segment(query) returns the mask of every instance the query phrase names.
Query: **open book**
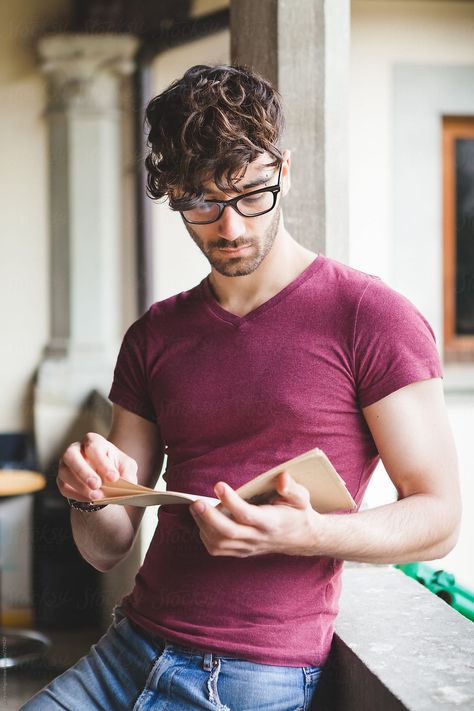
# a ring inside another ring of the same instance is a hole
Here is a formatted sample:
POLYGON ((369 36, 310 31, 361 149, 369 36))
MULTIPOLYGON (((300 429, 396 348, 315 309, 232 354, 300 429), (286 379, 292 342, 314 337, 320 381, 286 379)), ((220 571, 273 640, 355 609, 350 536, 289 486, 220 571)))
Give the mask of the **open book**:
MULTIPOLYGON (((315 448, 281 464, 259 475, 236 490, 237 494, 250 503, 259 505, 269 503, 278 496, 275 488, 277 475, 287 470, 294 480, 308 489, 312 507, 320 514, 342 509, 354 509, 356 505, 342 480, 322 450, 315 448)), ((104 483, 101 487, 107 497, 93 503, 124 504, 138 506, 181 504, 186 504, 200 499, 227 512, 218 498, 171 491, 161 491, 128 482, 124 478, 113 482, 104 483)))

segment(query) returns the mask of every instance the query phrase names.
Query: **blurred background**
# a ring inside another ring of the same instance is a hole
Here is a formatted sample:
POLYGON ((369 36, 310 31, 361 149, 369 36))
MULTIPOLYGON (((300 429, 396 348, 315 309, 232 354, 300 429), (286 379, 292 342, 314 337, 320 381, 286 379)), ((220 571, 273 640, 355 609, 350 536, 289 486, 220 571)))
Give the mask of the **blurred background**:
MULTIPOLYGON (((416 0, 342 0, 323 12, 324 25, 314 34, 303 12, 309 1, 282 3, 278 28, 266 22, 263 2, 257 25, 246 0, 132 0, 21 0, 0 3, 0 313, 0 467, 37 470, 47 477, 42 492, 0 499, 2 619, 6 624, 78 627, 87 619, 104 626, 114 602, 129 589, 156 526, 156 509, 148 510, 132 555, 112 572, 100 576, 78 557, 69 533, 69 510, 55 488, 57 460, 66 445, 89 430, 106 433, 110 414, 106 399, 121 338, 128 325, 154 301, 193 286, 208 273, 207 263, 191 241, 176 214, 144 197, 144 146, 143 111, 147 101, 193 64, 227 62, 236 57, 277 79, 289 115, 287 145, 292 151, 295 204, 304 194, 308 199, 299 215, 288 198, 289 229, 305 244, 382 279, 409 298, 432 324, 444 367, 444 390, 459 454, 465 510, 461 537, 453 553, 431 565, 453 572, 460 583, 474 590, 474 564, 471 545, 474 531, 474 3, 469 1, 416 0)), ((395 495, 380 464, 365 498, 369 507, 395 499, 395 495)))

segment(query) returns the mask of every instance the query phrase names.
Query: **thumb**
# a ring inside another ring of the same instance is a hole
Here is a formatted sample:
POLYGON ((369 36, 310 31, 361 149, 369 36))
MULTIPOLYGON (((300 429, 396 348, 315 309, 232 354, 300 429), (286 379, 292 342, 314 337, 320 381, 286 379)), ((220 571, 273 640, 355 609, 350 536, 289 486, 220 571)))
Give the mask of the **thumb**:
POLYGON ((310 502, 310 496, 308 490, 303 486, 296 482, 287 471, 284 471, 278 475, 276 482, 276 489, 283 501, 277 502, 275 503, 282 503, 300 508, 304 508, 308 506, 310 502))

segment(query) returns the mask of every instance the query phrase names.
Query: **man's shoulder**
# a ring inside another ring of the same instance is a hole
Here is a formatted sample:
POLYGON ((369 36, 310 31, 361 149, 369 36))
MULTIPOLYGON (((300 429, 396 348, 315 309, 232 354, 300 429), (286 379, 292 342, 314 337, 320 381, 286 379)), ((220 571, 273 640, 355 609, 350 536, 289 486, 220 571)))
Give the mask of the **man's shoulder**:
POLYGON ((338 295, 342 296, 345 292, 352 297, 356 296, 367 307, 373 304, 386 304, 390 302, 403 305, 411 304, 408 298, 385 281, 381 276, 367 272, 341 262, 335 259, 324 256, 325 268, 325 282, 338 290, 338 295))
POLYGON ((135 336, 141 337, 145 337, 151 333, 154 336, 161 332, 170 328, 175 329, 180 327, 180 321, 184 318, 189 318, 195 309, 199 309, 202 303, 201 286, 202 282, 190 289, 170 296, 155 302, 129 326, 128 331, 135 336))
POLYGON ((181 312, 185 312, 190 308, 202 303, 202 281, 200 283, 189 289, 172 295, 166 298, 157 301, 152 304, 147 313, 149 318, 165 317, 170 314, 176 317, 181 312))
POLYGON ((378 276, 349 265, 326 255, 318 255, 318 259, 323 259, 324 265, 327 278, 332 278, 342 283, 346 283, 350 287, 365 287, 372 279, 381 279, 378 276))
POLYGON ((320 269, 319 277, 313 288, 318 289, 318 298, 325 300, 325 308, 337 314, 339 320, 344 313, 358 325, 364 324, 369 326, 373 329, 384 326, 390 321, 407 319, 417 321, 421 318, 427 324, 426 319, 415 304, 406 296, 391 286, 379 276, 345 264, 335 259, 323 256, 324 269, 320 269))
POLYGON ((374 283, 379 284, 383 284, 379 276, 366 272, 349 265, 330 257, 323 255, 319 255, 317 259, 321 259, 322 263, 319 274, 319 278, 315 282, 315 287, 319 284, 323 289, 325 294, 330 301, 340 309, 345 305, 348 308, 357 307, 368 286, 374 283))

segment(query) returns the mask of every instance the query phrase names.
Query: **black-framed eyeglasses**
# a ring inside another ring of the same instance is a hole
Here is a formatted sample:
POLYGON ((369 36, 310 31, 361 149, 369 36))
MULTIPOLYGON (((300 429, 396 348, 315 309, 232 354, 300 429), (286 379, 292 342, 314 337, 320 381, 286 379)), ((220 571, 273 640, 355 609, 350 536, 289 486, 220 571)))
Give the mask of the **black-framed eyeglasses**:
POLYGON ((209 224, 219 220, 223 212, 226 207, 231 207, 239 214, 244 217, 256 217, 271 211, 275 207, 277 196, 280 191, 280 181, 282 165, 280 165, 277 184, 273 186, 266 187, 242 194, 228 200, 204 200, 200 202, 194 207, 188 210, 180 211, 183 218, 187 223, 194 224, 209 224))

